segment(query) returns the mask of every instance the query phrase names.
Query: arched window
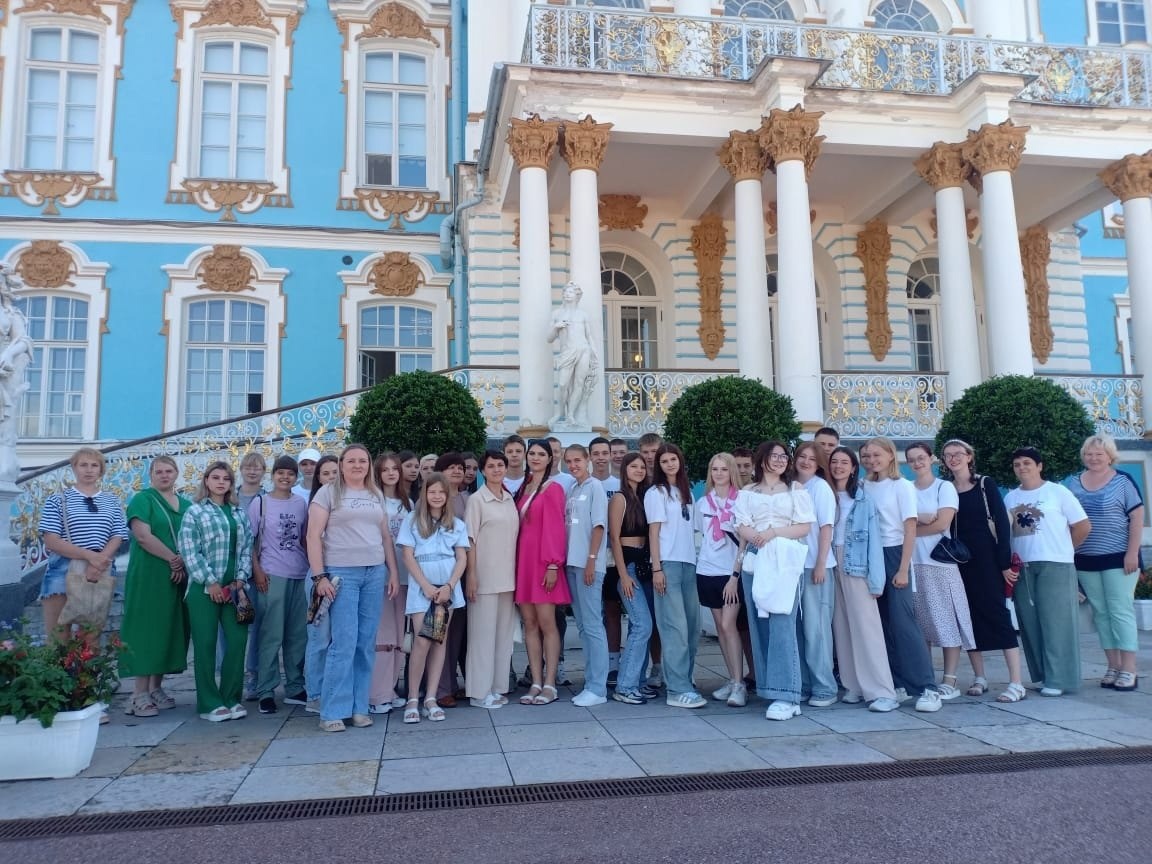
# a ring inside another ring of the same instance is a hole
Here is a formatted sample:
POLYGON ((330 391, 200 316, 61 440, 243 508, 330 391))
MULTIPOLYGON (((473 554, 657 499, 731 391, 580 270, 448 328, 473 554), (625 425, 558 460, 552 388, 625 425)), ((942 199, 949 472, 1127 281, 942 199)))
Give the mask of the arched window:
POLYGON ((873 7, 872 13, 876 28, 920 32, 938 32, 940 27, 935 17, 925 5, 917 0, 882 0, 873 7))
POLYGON ((649 369, 658 367, 658 340, 660 311, 655 282, 652 275, 643 263, 626 253, 608 251, 601 254, 601 284, 604 301, 606 366, 627 369, 649 369))
POLYGON ((940 290, 939 260, 934 257, 918 259, 909 267, 906 283, 906 290, 909 324, 910 351, 914 370, 921 372, 932 372, 938 369, 937 361, 939 356, 938 337, 938 313, 940 290))
POLYGON ((264 304, 238 300, 212 299, 192 302, 188 306, 185 331, 184 396, 183 425, 190 426, 263 411, 264 407, 266 356, 266 310, 264 304))
POLYGON ((748 18, 791 21, 795 19, 795 15, 789 0, 725 0, 724 7, 725 16, 738 17, 747 16, 748 18))
POLYGON ((360 387, 370 387, 395 374, 418 370, 431 371, 433 367, 433 318, 431 309, 408 305, 373 304, 361 306, 359 312, 359 337, 360 387))

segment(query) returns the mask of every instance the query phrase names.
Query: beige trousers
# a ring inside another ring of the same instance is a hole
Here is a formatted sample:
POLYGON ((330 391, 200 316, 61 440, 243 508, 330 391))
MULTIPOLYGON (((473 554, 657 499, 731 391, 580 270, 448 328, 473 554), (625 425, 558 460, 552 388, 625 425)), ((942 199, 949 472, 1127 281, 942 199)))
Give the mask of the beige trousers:
POLYGON ((833 630, 835 649, 841 681, 846 690, 862 694, 865 700, 869 702, 881 697, 894 698, 894 686, 887 655, 883 630, 876 600, 869 592, 866 579, 844 574, 835 579, 836 595, 833 618, 833 630))
POLYGON ((478 594, 475 601, 468 602, 468 619, 467 652, 465 668, 465 690, 469 699, 483 699, 491 693, 502 694, 507 692, 513 645, 513 638, 516 615, 513 591, 488 594, 478 594))

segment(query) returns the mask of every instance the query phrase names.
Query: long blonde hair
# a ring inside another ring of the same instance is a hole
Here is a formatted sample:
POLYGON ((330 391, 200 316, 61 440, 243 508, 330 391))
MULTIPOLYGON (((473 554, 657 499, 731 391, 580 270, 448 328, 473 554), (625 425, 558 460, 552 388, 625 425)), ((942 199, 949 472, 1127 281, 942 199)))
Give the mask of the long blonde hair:
POLYGON ((902 477, 899 468, 897 450, 892 440, 886 437, 880 436, 869 439, 861 448, 861 454, 866 447, 877 447, 889 453, 891 458, 886 477, 875 475, 869 472, 866 479, 871 480, 898 479, 902 477))
POLYGON ((732 489, 739 489, 739 473, 735 458, 732 454, 725 452, 721 452, 712 456, 708 463, 707 474, 705 481, 705 494, 711 493, 714 488, 711 472, 712 464, 718 460, 725 464, 729 470, 729 483, 732 489))
POLYGON ((453 524, 454 516, 450 509, 450 500, 451 494, 450 485, 443 473, 435 472, 428 476, 421 489, 414 513, 414 526, 422 538, 429 538, 442 526, 445 520, 449 520, 449 526, 453 524), (428 501, 428 492, 431 487, 439 484, 445 494, 446 498, 439 519, 433 519, 428 501))
POLYGON ((372 463, 372 454, 364 444, 353 443, 348 445, 341 451, 338 462, 339 469, 335 478, 328 484, 331 488, 330 494, 331 510, 338 510, 344 492, 343 467, 344 460, 349 451, 358 450, 364 452, 368 457, 369 469, 364 481, 366 490, 370 493, 383 505, 384 498, 374 474, 372 463))
POLYGON ((238 507, 238 499, 236 493, 236 486, 235 473, 230 464, 224 461, 216 461, 207 466, 196 491, 195 502, 201 502, 211 497, 206 484, 208 476, 216 470, 225 470, 230 480, 230 487, 224 499, 224 503, 238 507))

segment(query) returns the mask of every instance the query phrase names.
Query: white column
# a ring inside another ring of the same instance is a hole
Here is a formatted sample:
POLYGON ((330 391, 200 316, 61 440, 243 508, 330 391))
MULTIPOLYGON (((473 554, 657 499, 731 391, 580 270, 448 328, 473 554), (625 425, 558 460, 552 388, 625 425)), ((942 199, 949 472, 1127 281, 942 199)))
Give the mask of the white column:
POLYGON ((962 186, 951 186, 939 189, 935 192, 941 286, 941 321, 945 323, 941 328, 943 363, 948 372, 948 401, 957 400, 967 388, 981 383, 979 336, 967 228, 967 218, 962 186))
POLYGON ((1028 41, 1030 37, 1028 23, 1029 15, 1027 5, 1030 0, 968 0, 966 7, 967 22, 972 28, 976 37, 1012 41, 1028 41))
POLYGON ((588 317, 592 334, 591 341, 598 357, 600 366, 596 379, 596 384, 587 404, 587 418, 592 430, 605 430, 607 425, 607 407, 602 299, 601 285, 598 180, 597 171, 586 168, 576 168, 570 172, 570 279, 580 285, 582 292, 580 306, 588 317))
POLYGON ((1135 372, 1144 376, 1146 390, 1144 399, 1146 419, 1151 407, 1147 388, 1152 379, 1152 197, 1133 197, 1123 202, 1124 224, 1131 317, 1132 343, 1135 356, 1135 372))
POLYGON ((981 215, 986 316, 991 375, 1033 375, 1034 369, 1028 325, 1029 317, 1020 250, 1011 173, 1005 169, 984 174, 981 201, 981 215))
POLYGON ((519 349, 520 382, 519 389, 520 417, 519 424, 522 429, 546 429, 552 413, 553 350, 546 340, 550 324, 551 301, 550 237, 547 172, 543 167, 525 167, 520 171, 520 262, 519 349))
POLYGON ((736 182, 734 191, 735 199, 737 346, 738 367, 741 375, 759 380, 767 387, 773 387, 772 343, 769 337, 769 303, 766 280, 766 254, 762 183, 761 179, 743 179, 736 182))

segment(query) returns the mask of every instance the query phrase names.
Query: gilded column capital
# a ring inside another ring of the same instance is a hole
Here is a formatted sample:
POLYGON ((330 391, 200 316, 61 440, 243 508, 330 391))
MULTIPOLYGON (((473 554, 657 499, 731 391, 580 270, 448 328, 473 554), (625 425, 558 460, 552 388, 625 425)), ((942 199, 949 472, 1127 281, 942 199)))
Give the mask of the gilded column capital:
POLYGON ((533 114, 527 119, 512 118, 506 139, 513 157, 519 169, 537 167, 546 169, 556 149, 561 125, 559 121, 541 119, 538 114, 533 114))
POLYGON ((603 160, 613 123, 597 123, 591 115, 587 115, 581 120, 575 123, 566 123, 563 127, 563 148, 562 153, 569 166, 570 170, 587 169, 598 171, 603 160))
POLYGON ((1152 197, 1152 150, 1142 155, 1131 154, 1109 165, 1098 175, 1105 186, 1122 202, 1141 197, 1152 197))
POLYGON ((971 165, 972 169, 981 175, 997 171, 1005 171, 1014 172, 1019 165, 1025 146, 1026 135, 1030 127, 1015 125, 1010 119, 999 124, 985 123, 977 130, 970 131, 962 147, 963 158, 971 165))
POLYGON ((963 144, 957 143, 937 142, 917 159, 915 167, 922 179, 936 191, 948 188, 961 187, 972 168, 965 160, 963 154, 963 144))
POLYGON ((750 180, 761 180, 769 165, 769 156, 760 144, 760 134, 758 130, 749 130, 745 131, 733 130, 717 153, 721 163, 730 173, 735 181, 750 180))
POLYGON ((825 112, 806 112, 800 104, 789 110, 773 109, 767 117, 763 118, 759 133, 760 144, 768 154, 774 166, 787 161, 799 160, 804 162, 807 176, 811 175, 812 169, 820 153, 825 136, 819 135, 820 119, 825 112))

